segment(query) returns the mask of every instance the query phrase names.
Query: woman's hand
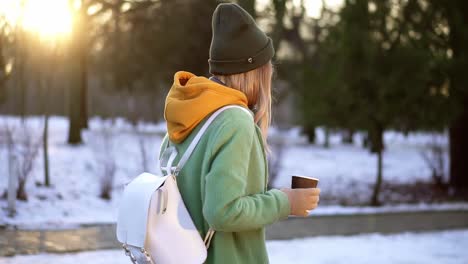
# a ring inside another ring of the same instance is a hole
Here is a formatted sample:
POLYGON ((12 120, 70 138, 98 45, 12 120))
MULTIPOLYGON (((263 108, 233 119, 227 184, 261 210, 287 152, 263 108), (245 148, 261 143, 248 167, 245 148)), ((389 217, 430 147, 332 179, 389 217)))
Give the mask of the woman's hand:
POLYGON ((320 188, 302 188, 294 189, 284 188, 280 191, 282 191, 287 194, 290 204, 291 210, 290 215, 306 217, 309 215, 309 211, 314 209, 317 207, 319 200, 320 188))

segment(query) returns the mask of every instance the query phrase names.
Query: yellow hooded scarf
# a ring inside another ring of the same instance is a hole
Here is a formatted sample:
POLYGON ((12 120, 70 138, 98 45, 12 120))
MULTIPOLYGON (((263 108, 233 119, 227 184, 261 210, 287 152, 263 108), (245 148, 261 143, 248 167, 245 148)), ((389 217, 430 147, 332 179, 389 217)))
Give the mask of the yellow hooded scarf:
POLYGON ((179 143, 183 141, 198 124, 209 114, 223 106, 228 105, 235 104, 247 107, 247 98, 245 94, 238 90, 224 86, 205 77, 195 75, 189 72, 180 71, 174 74, 174 81, 165 101, 164 117, 167 123, 167 128, 170 140, 175 143, 179 143))

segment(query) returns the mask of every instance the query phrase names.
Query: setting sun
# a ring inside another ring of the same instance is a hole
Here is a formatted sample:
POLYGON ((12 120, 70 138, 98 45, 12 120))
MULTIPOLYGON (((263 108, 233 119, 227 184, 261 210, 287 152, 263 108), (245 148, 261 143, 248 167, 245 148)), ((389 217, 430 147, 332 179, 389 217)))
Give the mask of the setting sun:
POLYGON ((67 34, 71 31, 72 25, 72 15, 67 0, 27 0, 21 1, 17 0, 2 0, 0 4, 0 14, 5 16, 9 23, 21 25, 24 29, 31 31, 36 32, 42 36, 49 38, 67 34))

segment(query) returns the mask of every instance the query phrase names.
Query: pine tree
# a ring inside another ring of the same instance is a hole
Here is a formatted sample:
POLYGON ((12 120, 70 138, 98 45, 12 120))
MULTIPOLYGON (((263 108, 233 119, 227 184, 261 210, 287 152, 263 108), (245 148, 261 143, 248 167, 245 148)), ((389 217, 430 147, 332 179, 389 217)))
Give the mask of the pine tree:
POLYGON ((396 6, 393 1, 378 1, 356 0, 346 2, 339 14, 340 18, 339 22, 329 27, 323 44, 319 45, 317 49, 319 65, 318 69, 310 70, 310 83, 311 112, 319 122, 335 127, 342 127, 350 129, 366 129, 368 133, 373 152, 377 154, 377 176, 370 204, 380 205, 379 193, 383 178, 384 131, 390 128, 418 128, 413 123, 419 124, 429 106, 426 99, 429 93, 431 54, 416 41, 417 36, 412 36, 406 15, 411 14, 411 2, 400 2, 396 6))

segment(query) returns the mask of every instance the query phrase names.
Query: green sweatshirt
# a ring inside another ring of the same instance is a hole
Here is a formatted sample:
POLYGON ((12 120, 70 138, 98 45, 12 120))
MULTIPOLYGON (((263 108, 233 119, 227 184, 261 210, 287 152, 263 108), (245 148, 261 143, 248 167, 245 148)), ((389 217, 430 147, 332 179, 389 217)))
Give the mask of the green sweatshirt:
MULTIPOLYGON (((290 207, 287 195, 278 189, 267 190, 268 175, 267 162, 264 154, 260 128, 255 124, 252 117, 240 109, 232 108, 224 111, 216 118, 205 132, 190 158, 179 174, 177 180, 179 189, 185 204, 192 218, 203 238, 211 226, 216 232, 211 242, 206 263, 229 264, 269 263, 265 243, 265 226, 281 219, 287 218, 290 211, 290 207)), ((173 144, 176 148, 179 154, 173 164, 177 163, 199 130, 208 118, 208 113, 180 143, 173 144)), ((171 131, 168 131, 161 144, 160 155, 164 149, 171 131)), ((166 105, 166 113, 174 110, 166 105)), ((222 89, 233 89, 226 87, 222 89)))

